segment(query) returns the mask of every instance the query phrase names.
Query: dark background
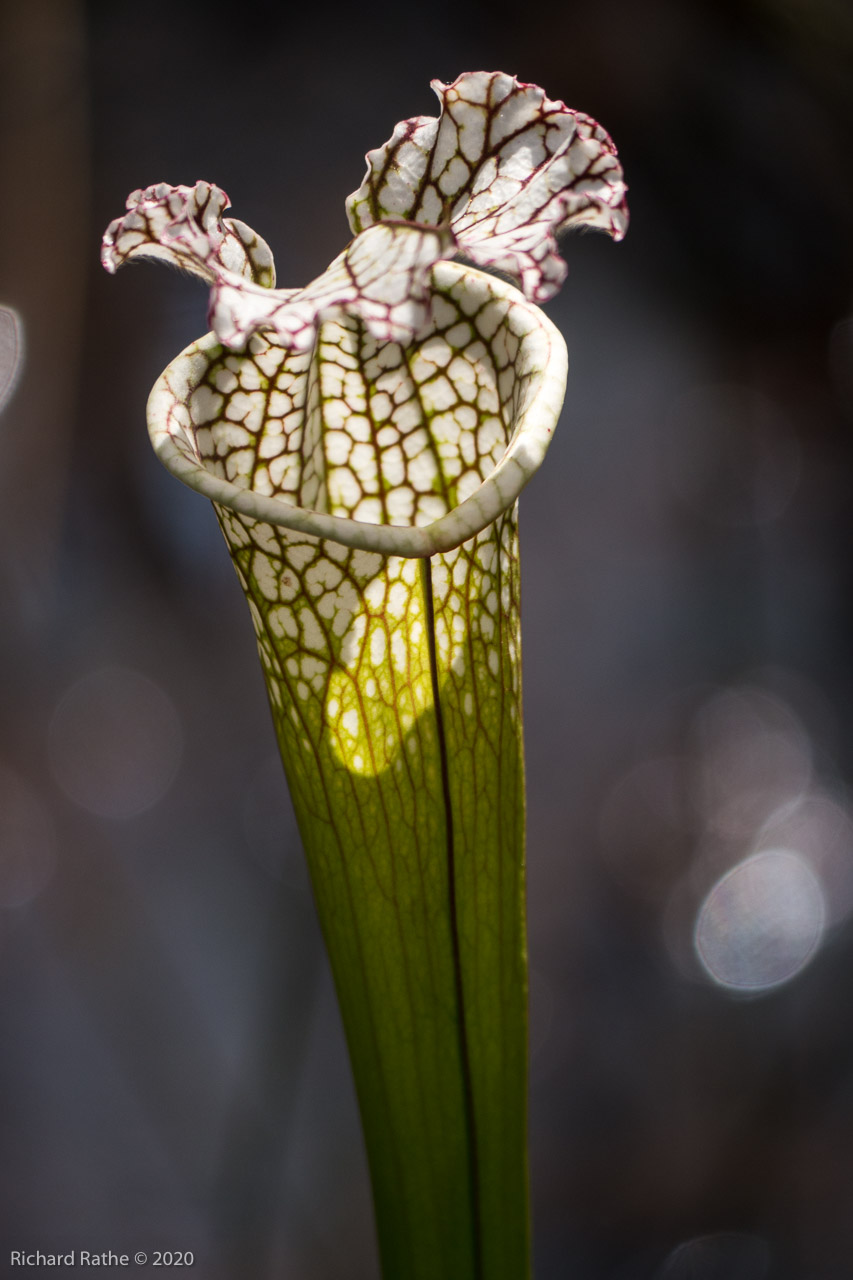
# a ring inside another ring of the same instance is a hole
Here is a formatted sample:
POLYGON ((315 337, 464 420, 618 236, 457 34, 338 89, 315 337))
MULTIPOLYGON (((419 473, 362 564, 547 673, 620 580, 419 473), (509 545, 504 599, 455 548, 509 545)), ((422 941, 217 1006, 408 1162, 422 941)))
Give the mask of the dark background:
MULTIPOLYGON (((26 350, 18 384, 0 417, 0 962, 3 1269, 11 1249, 192 1250, 202 1280, 364 1280, 377 1274, 367 1177, 342 1035, 272 733, 248 616, 209 507, 159 468, 144 434, 144 398, 163 365, 206 328, 204 289, 150 265, 109 278, 97 267, 99 235, 138 185, 215 180, 274 249, 281 285, 307 283, 347 242, 344 200, 398 119, 437 110, 427 82, 477 68, 509 70, 602 121, 619 145, 634 222, 623 245, 589 233, 565 241, 570 280, 548 311, 566 335, 572 364, 564 419, 546 464, 522 499, 532 1033, 531 1147, 537 1280, 840 1280, 853 1274, 853 825, 851 815, 850 429, 853 406, 851 258, 853 10, 841 0, 752 0, 724 5, 671 0, 352 6, 7 2, 0 6, 0 303, 18 313, 26 350), (764 848, 763 876, 730 880, 700 912, 719 878, 764 848), (692 942, 697 918, 705 929, 705 967, 692 942)), ((13 341, 9 312, 0 329, 6 372, 13 341)))

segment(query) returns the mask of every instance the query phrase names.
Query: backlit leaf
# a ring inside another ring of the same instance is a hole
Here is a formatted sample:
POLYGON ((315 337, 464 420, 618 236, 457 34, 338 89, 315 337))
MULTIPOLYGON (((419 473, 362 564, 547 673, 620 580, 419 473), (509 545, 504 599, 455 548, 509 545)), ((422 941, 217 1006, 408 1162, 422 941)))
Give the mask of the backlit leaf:
POLYGON ((222 217, 228 198, 210 183, 136 191, 104 238, 103 262, 109 270, 134 257, 159 257, 199 275, 211 288, 211 332, 171 363, 152 390, 147 413, 153 446, 172 474, 213 500, 254 624, 276 731, 302 834, 345 1025, 365 1130, 385 1280, 524 1280, 529 1274, 526 1143, 526 954, 524 930, 524 817, 517 497, 544 457, 562 404, 567 362, 563 339, 532 301, 552 296, 566 272, 554 236, 568 225, 598 226, 619 239, 627 226, 622 173, 610 138, 595 122, 502 73, 472 73, 437 88, 442 115, 403 121, 385 147, 369 154, 366 181, 347 203, 355 238, 320 277, 301 289, 275 290, 271 251, 248 226, 222 217), (522 292, 470 263, 510 274, 522 292))
POLYGON ((150 423, 155 446, 171 467, 198 488, 219 484, 217 510, 254 622, 276 729, 300 824, 345 1022, 368 1146, 386 1276, 523 1278, 527 1269, 526 1124, 526 990, 523 903, 523 792, 517 532, 514 498, 483 531, 426 560, 406 554, 411 533, 445 522, 493 476, 517 432, 516 414, 539 415, 540 429, 550 431, 560 395, 536 366, 543 334, 555 345, 555 374, 566 369, 548 322, 511 287, 456 264, 443 264, 445 280, 434 301, 445 325, 416 345, 379 344, 356 319, 323 324, 313 353, 291 353, 256 336, 245 354, 230 353, 208 337, 172 364, 151 396, 150 423), (293 512, 319 512, 348 530, 367 527, 402 542, 403 556, 293 529, 293 512))
POLYGON ((418 117, 398 123, 388 143, 367 155, 368 169, 361 187, 348 198, 347 209, 353 231, 358 232, 382 219, 405 218, 428 226, 446 226, 453 233, 461 253, 480 266, 498 269, 517 279, 526 297, 541 303, 558 291, 567 269, 557 250, 555 234, 571 226, 596 226, 620 240, 627 228, 626 189, 615 147, 604 129, 589 117, 548 99, 539 87, 523 83, 503 73, 466 73, 451 84, 431 83, 442 105, 439 118, 418 117))

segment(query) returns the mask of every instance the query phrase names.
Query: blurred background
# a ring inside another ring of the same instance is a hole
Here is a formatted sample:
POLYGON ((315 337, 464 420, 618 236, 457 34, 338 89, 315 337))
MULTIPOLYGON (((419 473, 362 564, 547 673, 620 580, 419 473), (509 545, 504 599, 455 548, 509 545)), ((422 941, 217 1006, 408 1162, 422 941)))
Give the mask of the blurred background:
POLYGON ((472 69, 511 71, 600 120, 617 141, 630 185, 631 229, 623 245, 590 233, 565 241, 570 280, 548 311, 567 336, 571 365, 566 411, 546 464, 522 499, 532 1033, 531 1147, 537 1280, 839 1280, 853 1273, 853 724, 851 570, 853 11, 841 0, 614 0, 347 8, 269 3, 140 6, 102 0, 7 0, 0 7, 0 957, 3 1268, 11 1250, 192 1250, 202 1280, 372 1280, 378 1273, 366 1170, 341 1029, 275 745, 248 614, 208 504, 173 480, 153 458, 144 429, 145 396, 165 363, 205 329, 206 291, 154 266, 109 277, 97 266, 100 234, 136 186, 214 180, 274 249, 281 285, 302 285, 321 271, 348 239, 343 200, 362 180, 363 158, 404 117, 437 110, 427 82, 472 69))

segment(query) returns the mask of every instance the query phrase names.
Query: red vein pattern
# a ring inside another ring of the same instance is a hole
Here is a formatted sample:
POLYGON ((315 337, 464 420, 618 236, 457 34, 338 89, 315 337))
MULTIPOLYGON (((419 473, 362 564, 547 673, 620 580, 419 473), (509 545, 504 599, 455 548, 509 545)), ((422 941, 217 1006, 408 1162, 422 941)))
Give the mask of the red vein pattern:
POLYGON ((451 84, 431 83, 441 103, 440 117, 415 117, 397 125, 388 143, 367 155, 368 169, 363 184, 346 202, 354 233, 387 218, 405 218, 425 225, 446 226, 453 232, 460 252, 478 265, 503 271, 518 281, 525 296, 540 303, 557 293, 567 270, 557 251, 555 235, 571 226, 594 226, 621 240, 627 228, 626 188, 615 148, 607 132, 591 118, 545 96, 543 90, 502 73, 466 73, 451 84))
POLYGON ((168 368, 149 400, 149 425, 157 454, 178 477, 218 503, 270 523, 373 551, 419 557, 460 545, 509 508, 546 453, 561 406, 566 376, 566 346, 555 327, 513 287, 464 264, 443 261, 434 269, 430 327, 415 343, 379 342, 358 319, 346 317, 322 325, 313 350, 294 352, 274 343, 266 333, 253 335, 245 352, 224 353, 212 334, 168 368))
POLYGON ((556 234, 573 226, 598 227, 619 240, 627 228, 626 189, 616 151, 607 133, 593 119, 547 98, 542 90, 501 73, 467 73, 449 85, 432 82, 443 107, 438 118, 419 117, 399 123, 388 143, 369 154, 365 181, 346 203, 355 238, 322 275, 301 289, 274 289, 273 259, 267 244, 242 222, 221 218, 230 201, 222 190, 203 181, 190 188, 158 184, 131 194, 126 215, 110 224, 105 235, 101 261, 110 272, 134 257, 160 258, 198 275, 212 286, 209 322, 223 345, 239 351, 257 331, 293 351, 310 351, 320 323, 355 314, 378 340, 408 344, 430 328, 434 266, 460 253, 479 266, 509 274, 531 301, 544 302, 559 289, 567 269, 557 250, 556 234))
POLYGON ((252 333, 261 331, 294 352, 313 348, 318 326, 328 319, 356 314, 368 331, 381 341, 409 344, 430 325, 431 313, 431 266, 452 254, 452 235, 435 229, 386 222, 373 226, 354 240, 313 283, 291 292, 267 290, 241 281, 223 280, 214 285, 210 324, 223 344, 233 349, 243 349, 252 333))
POLYGON ((192 187, 157 184, 133 192, 126 201, 127 213, 109 224, 104 236, 101 257, 102 265, 111 273, 132 258, 147 258, 164 261, 181 268, 212 284, 225 277, 235 277, 240 284, 249 281, 268 289, 275 285, 273 257, 268 244, 240 220, 222 218, 222 213, 231 205, 228 196, 215 185, 200 181, 192 187))

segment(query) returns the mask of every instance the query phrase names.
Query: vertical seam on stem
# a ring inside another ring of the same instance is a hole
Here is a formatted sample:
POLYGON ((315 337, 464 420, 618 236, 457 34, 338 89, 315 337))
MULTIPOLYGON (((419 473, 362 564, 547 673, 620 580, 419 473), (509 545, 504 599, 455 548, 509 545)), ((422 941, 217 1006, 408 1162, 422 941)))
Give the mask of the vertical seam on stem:
POLYGON ((430 669, 438 742, 442 791, 445 811, 447 868, 452 959, 457 1011, 457 1026, 468 1152, 469 1186, 473 1234, 474 1278, 483 1280, 479 1174, 476 1122, 466 1016, 457 909, 454 832, 446 735, 439 693, 435 618, 430 557, 420 560, 426 616, 430 669))

